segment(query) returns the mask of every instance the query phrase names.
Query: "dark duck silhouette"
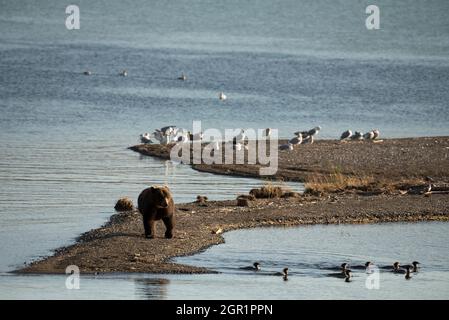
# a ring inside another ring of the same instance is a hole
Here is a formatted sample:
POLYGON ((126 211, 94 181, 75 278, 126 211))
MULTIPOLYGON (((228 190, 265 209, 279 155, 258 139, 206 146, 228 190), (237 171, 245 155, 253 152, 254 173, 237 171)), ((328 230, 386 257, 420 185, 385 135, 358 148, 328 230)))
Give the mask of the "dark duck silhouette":
POLYGON ((272 275, 281 276, 282 276, 284 281, 287 281, 288 279, 288 271, 289 269, 287 268, 285 268, 281 271, 283 272, 276 272, 272 275))
POLYGON ((351 270, 349 268, 349 264, 347 263, 343 263, 340 268, 341 271, 337 273, 333 273, 327 274, 328 276, 340 278, 346 278, 348 273, 350 275, 351 270))
POLYGON ((239 269, 246 270, 259 271, 260 269, 260 264, 259 262, 255 262, 253 265, 253 266, 242 267, 239 269))
POLYGON ((358 270, 365 270, 369 268, 369 266, 373 265, 374 264, 370 261, 368 261, 363 265, 359 265, 351 266, 351 269, 358 270))
POLYGON ((418 266, 420 263, 418 261, 414 261, 410 264, 412 265, 406 265, 402 267, 405 268, 410 268, 412 273, 413 271, 414 273, 418 272, 419 267, 418 266))
POLYGON ((411 270, 410 266, 406 266, 406 271, 405 278, 406 280, 410 280, 412 278, 410 274, 410 268, 411 270))
POLYGON ((344 271, 345 278, 345 282, 350 282, 351 280, 350 281, 351 275, 351 270, 347 269, 344 271))
POLYGON ((391 270, 395 273, 399 273, 403 274, 406 273, 406 270, 402 268, 401 267, 399 262, 395 262, 393 265, 393 270, 391 270))

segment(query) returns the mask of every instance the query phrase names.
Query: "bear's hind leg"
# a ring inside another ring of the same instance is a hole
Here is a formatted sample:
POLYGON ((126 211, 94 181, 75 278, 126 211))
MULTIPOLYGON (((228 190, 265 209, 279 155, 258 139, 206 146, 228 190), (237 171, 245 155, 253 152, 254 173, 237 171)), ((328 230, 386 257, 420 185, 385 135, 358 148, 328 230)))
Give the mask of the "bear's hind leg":
POLYGON ((171 239, 173 237, 173 233, 174 223, 173 217, 166 217, 162 219, 166 227, 165 238, 171 239))

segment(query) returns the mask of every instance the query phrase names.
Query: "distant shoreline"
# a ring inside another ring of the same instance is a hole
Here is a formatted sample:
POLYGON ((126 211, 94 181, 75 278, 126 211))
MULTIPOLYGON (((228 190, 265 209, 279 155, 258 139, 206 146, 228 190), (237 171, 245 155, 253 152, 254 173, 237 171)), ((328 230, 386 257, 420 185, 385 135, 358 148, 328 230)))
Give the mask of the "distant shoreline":
MULTIPOLYGON (((58 249, 54 255, 30 264, 14 272, 21 273, 63 273, 68 265, 77 265, 82 273, 144 272, 149 273, 206 273, 212 271, 205 268, 182 265, 169 261, 174 257, 193 254, 225 241, 220 233, 237 229, 270 226, 286 226, 319 224, 362 223, 422 221, 449 221, 449 193, 443 190, 427 197, 419 190, 430 176, 437 189, 448 190, 449 158, 449 137, 429 137, 424 138, 388 139, 381 143, 359 142, 340 143, 332 140, 321 140, 312 145, 304 145, 291 152, 280 152, 279 173, 273 178, 294 181, 306 181, 312 177, 331 174, 337 165, 342 175, 355 176, 359 175, 372 177, 369 184, 373 189, 363 186, 329 194, 318 194, 310 193, 294 197, 250 200, 249 206, 238 206, 236 200, 206 202, 205 204, 187 203, 177 205, 175 237, 169 240, 163 238, 164 225, 158 222, 156 239, 149 240, 144 238, 140 213, 135 210, 113 215, 108 223, 81 235, 73 245, 58 249), (391 189, 382 187, 386 183, 390 188, 394 180, 406 181, 391 189), (403 188, 409 188, 410 192, 401 192, 403 188), (419 186, 407 185, 415 181, 419 186)), ((193 169, 221 174, 257 177, 256 170, 248 165, 218 166, 195 165, 193 169)), ((138 145, 130 148, 140 153, 167 159, 171 146, 159 145, 138 145)), ((201 194, 207 196, 207 189, 201 194)))

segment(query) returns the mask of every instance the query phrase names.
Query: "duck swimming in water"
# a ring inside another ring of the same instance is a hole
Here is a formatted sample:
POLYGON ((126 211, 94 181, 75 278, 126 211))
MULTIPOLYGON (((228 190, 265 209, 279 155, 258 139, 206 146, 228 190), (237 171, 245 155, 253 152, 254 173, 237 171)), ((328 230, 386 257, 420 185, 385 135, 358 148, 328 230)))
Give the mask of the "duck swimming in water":
POLYGON ((402 273, 402 274, 406 272, 405 270, 400 267, 400 263, 399 262, 395 262, 393 265, 393 272, 396 273, 402 273))
POLYGON ((412 273, 413 271, 414 273, 418 272, 418 267, 419 269, 418 265, 421 264, 417 261, 414 261, 410 264, 412 265, 406 265, 402 267, 406 268, 410 268, 412 273))
POLYGON ((349 264, 347 263, 342 263, 341 266, 342 273, 345 273, 346 270, 349 270, 349 264))
POLYGON ((242 267, 239 269, 243 270, 247 270, 258 271, 262 268, 260 268, 260 263, 258 262, 254 262, 253 266, 242 267))
POLYGON ((408 280, 412 279, 411 278, 410 271, 410 266, 407 266, 406 269, 405 279, 408 280))
POLYGON ((288 280, 288 268, 284 268, 282 273, 283 277, 283 280, 286 281, 288 280))
POLYGON ((350 282, 351 274, 351 270, 347 269, 347 271, 346 269, 344 273, 345 277, 345 282, 350 282))
POLYGON ((342 265, 341 263, 340 269, 341 271, 337 273, 333 273, 327 274, 328 276, 340 278, 345 278, 348 270, 350 272, 352 271, 349 268, 349 264, 347 263, 343 263, 342 265))
POLYGON ((374 264, 370 261, 368 261, 363 265, 359 265, 351 266, 352 269, 361 270, 365 270, 367 269, 372 265, 374 264))
POLYGON ((271 275, 280 276, 282 276, 284 281, 287 281, 288 279, 288 271, 289 269, 287 268, 285 268, 281 271, 283 272, 276 272, 271 275))
POLYGON ((345 269, 341 272, 337 273, 331 273, 326 275, 328 276, 343 279, 345 279, 346 283, 347 281, 348 283, 351 276, 351 272, 353 272, 349 269, 345 269))

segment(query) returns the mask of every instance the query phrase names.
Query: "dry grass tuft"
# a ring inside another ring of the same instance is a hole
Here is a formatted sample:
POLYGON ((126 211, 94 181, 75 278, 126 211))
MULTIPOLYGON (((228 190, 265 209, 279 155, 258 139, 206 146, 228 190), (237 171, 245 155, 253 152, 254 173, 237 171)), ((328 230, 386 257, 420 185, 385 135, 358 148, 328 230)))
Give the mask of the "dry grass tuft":
POLYGON ((325 194, 342 192, 355 191, 378 194, 382 193, 391 194, 399 192, 401 190, 406 190, 412 187, 423 183, 422 179, 414 178, 410 178, 398 180, 377 179, 372 176, 359 176, 342 174, 339 171, 331 174, 314 174, 309 176, 305 184, 305 193, 319 196, 325 194))
POLYGON ((305 193, 317 195, 328 193, 342 192, 347 190, 356 189, 361 190, 366 189, 375 182, 374 178, 369 176, 364 177, 360 177, 345 175, 337 172, 330 174, 325 175, 323 174, 318 174, 310 175, 307 180, 305 184, 305 193))
POLYGON ((130 211, 134 209, 134 207, 133 203, 131 199, 127 197, 122 197, 124 198, 120 198, 116 203, 115 207, 114 207, 116 211, 130 211))

